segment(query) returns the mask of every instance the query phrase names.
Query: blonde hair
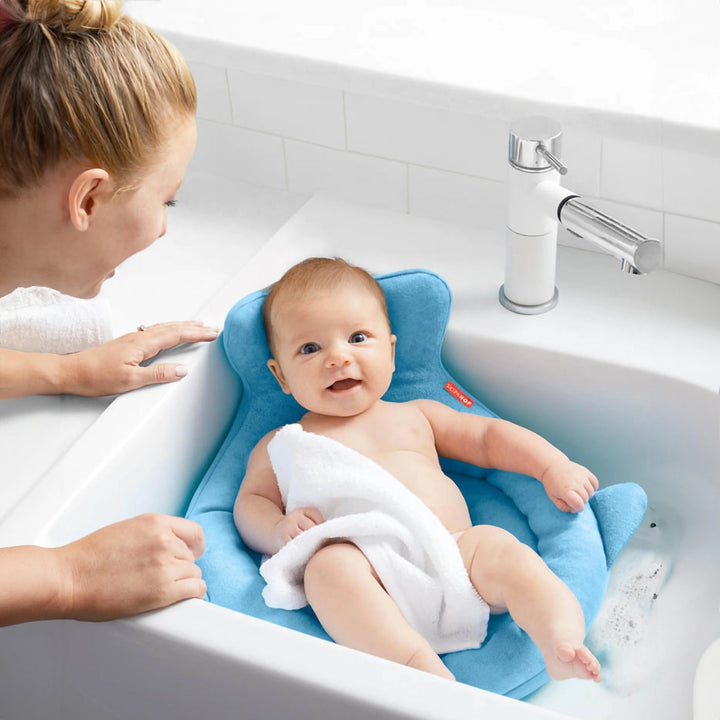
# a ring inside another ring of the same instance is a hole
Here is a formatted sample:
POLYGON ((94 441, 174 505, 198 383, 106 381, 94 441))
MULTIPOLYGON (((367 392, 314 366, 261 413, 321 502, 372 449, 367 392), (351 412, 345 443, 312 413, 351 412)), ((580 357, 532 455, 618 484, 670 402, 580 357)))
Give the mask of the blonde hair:
POLYGON ((48 171, 67 161, 89 162, 106 170, 118 186, 130 184, 154 164, 176 122, 196 112, 196 89, 188 65, 176 49, 148 27, 124 15, 121 0, 0 0, 0 198, 37 185, 48 171))
POLYGON ((373 276, 364 269, 339 258, 312 257, 302 261, 290 268, 277 282, 272 285, 263 305, 262 316, 265 330, 271 352, 274 352, 274 343, 272 335, 272 308, 279 301, 301 302, 308 294, 321 290, 331 290, 350 281, 360 285, 376 298, 390 327, 385 296, 383 290, 373 276))

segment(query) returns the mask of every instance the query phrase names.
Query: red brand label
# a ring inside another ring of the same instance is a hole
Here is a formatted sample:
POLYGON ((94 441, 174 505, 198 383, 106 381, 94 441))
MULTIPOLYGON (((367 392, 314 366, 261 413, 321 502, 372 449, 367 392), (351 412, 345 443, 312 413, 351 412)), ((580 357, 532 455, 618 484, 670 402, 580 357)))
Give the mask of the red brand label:
POLYGON ((457 399, 464 405, 469 408, 474 404, 474 401, 468 397, 463 393, 449 380, 444 387, 444 389, 457 399))

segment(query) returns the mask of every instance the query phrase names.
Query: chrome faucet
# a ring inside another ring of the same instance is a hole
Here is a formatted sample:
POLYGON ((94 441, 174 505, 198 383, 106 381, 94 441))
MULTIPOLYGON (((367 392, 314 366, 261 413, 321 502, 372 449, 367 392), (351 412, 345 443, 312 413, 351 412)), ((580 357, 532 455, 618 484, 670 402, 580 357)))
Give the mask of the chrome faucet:
POLYGON ((560 177, 568 172, 560 159, 562 134, 560 125, 553 119, 538 116, 525 118, 510 126, 506 244, 505 281, 499 292, 500 303, 511 311, 523 314, 536 314, 548 311, 557 304, 558 292, 555 283, 558 221, 573 234, 589 241, 621 260, 621 269, 632 274, 646 274, 658 268, 661 257, 659 240, 647 237, 588 204, 577 194, 559 185, 560 177))

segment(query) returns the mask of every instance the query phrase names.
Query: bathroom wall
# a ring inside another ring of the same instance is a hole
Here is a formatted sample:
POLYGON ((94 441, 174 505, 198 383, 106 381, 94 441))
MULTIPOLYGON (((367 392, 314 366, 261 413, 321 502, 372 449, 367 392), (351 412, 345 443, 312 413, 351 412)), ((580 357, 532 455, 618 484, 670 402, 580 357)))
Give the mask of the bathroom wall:
MULTIPOLYGON (((267 72, 257 72, 258 62, 230 61, 228 52, 204 53, 200 43, 185 43, 182 37, 173 38, 190 61, 199 91, 199 139, 194 166, 223 176, 299 193, 332 192, 350 200, 414 214, 467 222, 490 223, 502 232, 508 125, 514 118, 537 113, 554 115, 564 126, 563 158, 570 169, 562 184, 596 202, 597 206, 663 242, 665 269, 720 284, 720 132, 627 115, 599 115, 573 108, 551 107, 494 96, 472 98, 437 86, 430 93, 401 79, 387 78, 380 84, 360 81, 341 71, 307 73, 307 82, 275 70, 279 63, 269 63, 267 72)), ((586 247, 561 229, 560 243, 586 247)))

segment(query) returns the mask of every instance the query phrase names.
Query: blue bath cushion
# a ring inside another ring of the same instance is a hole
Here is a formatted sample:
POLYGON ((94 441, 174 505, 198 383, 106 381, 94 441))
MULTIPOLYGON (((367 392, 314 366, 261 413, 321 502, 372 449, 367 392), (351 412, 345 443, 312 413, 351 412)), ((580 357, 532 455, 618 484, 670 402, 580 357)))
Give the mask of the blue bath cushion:
MULTIPOLYGON (((266 433, 284 424, 297 422, 305 412, 290 396, 284 394, 266 366, 269 353, 260 313, 266 292, 261 291, 241 299, 229 312, 222 335, 223 346, 230 363, 242 380, 242 395, 232 428, 190 502, 187 517, 202 524, 208 548, 199 562, 208 588, 208 598, 211 602, 315 636, 329 639, 310 608, 290 611, 268 608, 261 595, 264 583, 258 571, 259 556, 245 547, 234 525, 232 510, 251 450, 266 433)), ((454 479, 465 496, 474 524, 491 524, 501 526, 538 551, 550 568, 572 589, 582 606, 587 625, 595 618, 605 594, 610 565, 638 527, 646 509, 646 493, 634 483, 614 484, 597 492, 583 512, 576 514, 563 513, 553 505, 539 481, 522 475, 472 466, 458 461, 442 459, 443 470, 454 479)), ((378 277, 387 299, 392 329, 397 336, 396 371, 385 399, 397 402, 424 397, 442 402, 460 411, 488 416, 495 416, 448 374, 441 361, 441 350, 450 310, 451 296, 446 282, 434 273, 421 270, 408 270, 378 277)), ((445 654, 442 659, 460 682, 516 698, 524 698, 548 680, 541 654, 525 632, 507 614, 491 617, 487 637, 481 648, 445 654)))

